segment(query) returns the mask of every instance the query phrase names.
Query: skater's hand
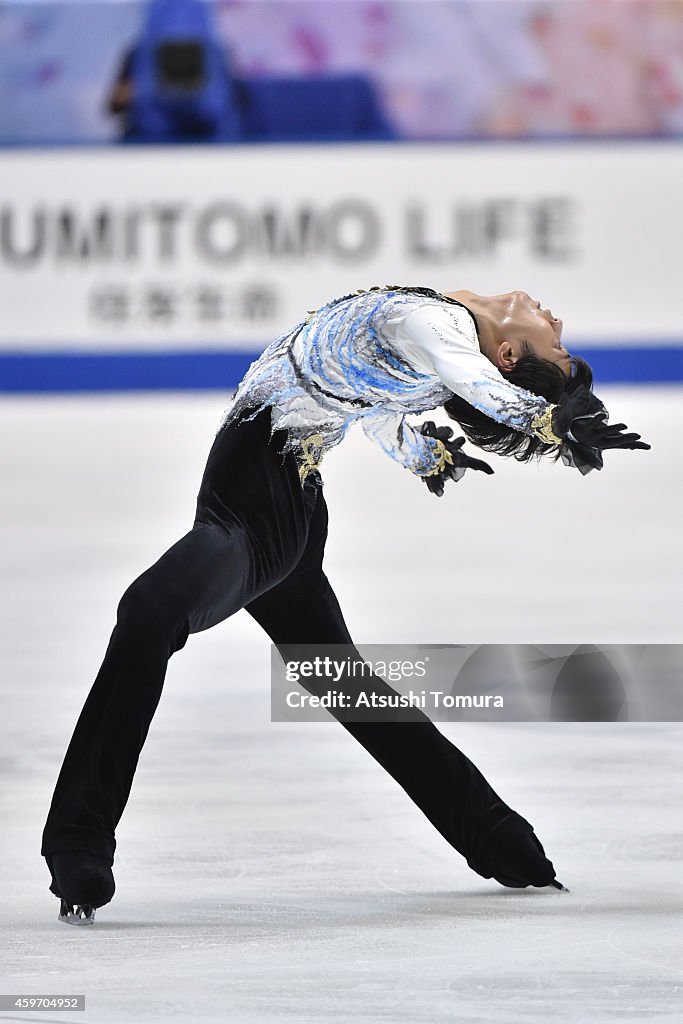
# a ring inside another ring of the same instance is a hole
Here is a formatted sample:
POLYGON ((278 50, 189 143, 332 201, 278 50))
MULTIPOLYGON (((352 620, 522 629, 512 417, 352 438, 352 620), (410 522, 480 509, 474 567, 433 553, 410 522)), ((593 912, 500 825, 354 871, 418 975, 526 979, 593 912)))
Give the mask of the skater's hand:
POLYGON ((443 448, 444 464, 439 470, 429 475, 422 477, 431 493, 439 497, 443 495, 445 484, 448 479, 459 481, 467 469, 493 474, 493 469, 484 461, 472 458, 461 450, 465 442, 465 437, 460 437, 454 440, 450 440, 453 433, 452 429, 445 426, 437 428, 433 421, 427 421, 421 425, 421 433, 425 436, 431 437, 440 442, 443 448))
POLYGON ((555 408, 552 415, 553 431, 562 439, 560 453, 564 463, 579 469, 584 475, 592 469, 603 469, 602 452, 609 449, 649 450, 652 446, 641 440, 641 434, 624 432, 628 429, 624 423, 608 424, 609 415, 604 405, 589 389, 582 386, 571 394, 564 394, 555 408))

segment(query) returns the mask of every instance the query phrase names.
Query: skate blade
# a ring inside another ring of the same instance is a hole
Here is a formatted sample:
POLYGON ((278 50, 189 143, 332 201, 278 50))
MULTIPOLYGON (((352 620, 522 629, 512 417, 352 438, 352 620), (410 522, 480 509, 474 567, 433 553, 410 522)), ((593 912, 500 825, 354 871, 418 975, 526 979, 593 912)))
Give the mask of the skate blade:
POLYGON ((63 923, 70 925, 79 926, 94 925, 96 907, 89 905, 84 905, 70 906, 62 899, 58 920, 63 923))
POLYGON ((549 883, 557 890, 562 892, 569 893, 570 891, 569 889, 556 879, 549 883))

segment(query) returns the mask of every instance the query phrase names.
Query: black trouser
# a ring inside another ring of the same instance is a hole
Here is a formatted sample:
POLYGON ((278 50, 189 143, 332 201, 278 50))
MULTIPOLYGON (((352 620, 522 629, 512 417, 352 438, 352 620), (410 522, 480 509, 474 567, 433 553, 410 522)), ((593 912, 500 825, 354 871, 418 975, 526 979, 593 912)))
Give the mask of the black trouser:
MULTIPOLYGON (((79 718, 59 776, 43 836, 42 855, 74 848, 114 857, 116 827, 127 801, 138 759, 161 694, 169 657, 185 645, 189 634, 207 629, 245 607, 287 657, 298 644, 348 644, 352 642, 338 603, 321 565, 327 532, 327 511, 319 477, 315 473, 301 486, 295 458, 281 453, 283 434, 270 438, 270 416, 267 410, 253 419, 223 429, 214 442, 202 482, 194 527, 131 585, 119 603, 117 621, 102 665, 79 718)), ((511 813, 474 766, 420 711, 409 709, 403 720, 344 723, 345 728, 392 775, 450 844, 463 854, 476 871, 478 848, 492 828, 511 813)), ((376 679, 377 689, 393 693, 383 681, 376 679)))

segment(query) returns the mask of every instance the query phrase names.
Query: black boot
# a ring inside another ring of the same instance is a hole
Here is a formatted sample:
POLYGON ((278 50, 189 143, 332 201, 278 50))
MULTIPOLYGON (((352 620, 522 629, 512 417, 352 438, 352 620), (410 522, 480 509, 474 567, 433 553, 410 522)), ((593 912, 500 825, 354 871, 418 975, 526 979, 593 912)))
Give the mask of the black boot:
POLYGON ((115 892, 115 884, 110 859, 105 856, 78 850, 67 850, 47 855, 46 859, 52 876, 50 891, 61 899, 60 920, 73 924, 93 923, 95 909, 110 902, 115 892))
POLYGON ((514 811, 492 828, 479 843, 474 861, 469 864, 483 877, 492 877, 502 885, 515 888, 538 887, 553 885, 557 888, 565 888, 555 881, 555 871, 552 863, 547 858, 540 842, 534 833, 532 826, 514 811))

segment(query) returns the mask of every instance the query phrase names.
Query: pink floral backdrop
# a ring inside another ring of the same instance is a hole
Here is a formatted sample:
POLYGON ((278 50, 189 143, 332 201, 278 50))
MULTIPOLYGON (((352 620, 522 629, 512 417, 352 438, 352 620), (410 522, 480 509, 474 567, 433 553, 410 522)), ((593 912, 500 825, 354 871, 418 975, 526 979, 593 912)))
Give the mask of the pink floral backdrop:
MULTIPOLYGON (((298 75, 358 71, 373 78, 387 112, 399 133, 407 138, 518 137, 629 135, 671 136, 683 133, 683 0, 215 0, 216 23, 240 73, 298 75)), ((114 127, 104 112, 103 100, 124 49, 134 40, 144 6, 142 2, 36 3, 0 2, 0 141, 101 140, 114 136, 114 127)))

